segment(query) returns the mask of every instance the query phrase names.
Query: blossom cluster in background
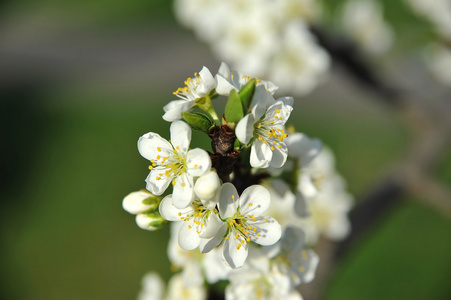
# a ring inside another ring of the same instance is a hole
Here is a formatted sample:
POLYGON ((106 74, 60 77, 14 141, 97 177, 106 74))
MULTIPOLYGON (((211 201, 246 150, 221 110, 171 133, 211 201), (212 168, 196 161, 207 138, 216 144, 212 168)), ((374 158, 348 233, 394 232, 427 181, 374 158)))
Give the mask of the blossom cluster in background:
MULTIPOLYGON (((321 25, 323 21, 323 9, 317 0, 233 0, 229 1, 211 0, 175 0, 175 13, 181 24, 193 30, 199 39, 209 44, 218 57, 250 75, 268 78, 279 86, 282 91, 300 95, 308 94, 326 77, 330 67, 330 58, 327 50, 322 47, 310 30, 311 26, 321 25)), ((389 50, 393 41, 393 31, 384 19, 381 5, 375 0, 349 0, 343 6, 337 24, 342 33, 355 42, 362 50, 370 55, 380 55, 389 50)))
POLYGON ((350 228, 347 214, 352 204, 352 198, 346 191, 344 181, 336 172, 332 153, 318 140, 285 126, 293 109, 293 97, 273 97, 278 88, 274 83, 245 75, 231 69, 223 62, 215 76, 206 67, 185 81, 185 86, 176 90, 173 94, 178 98, 165 105, 163 118, 170 123, 170 140, 165 139, 155 132, 145 133, 138 141, 138 152, 149 161, 149 174, 146 180, 146 190, 130 193, 123 201, 123 208, 136 216, 136 222, 142 229, 155 230, 170 222, 171 234, 167 253, 177 274, 172 277, 166 292, 163 283, 156 273, 145 275, 139 299, 206 299, 213 284, 223 280, 229 282, 224 292, 227 299, 302 299, 296 287, 314 280, 315 271, 320 259, 312 249, 321 236, 338 241, 348 235, 350 228), (205 133, 212 140, 212 149, 192 148, 191 139, 192 129, 205 133), (227 98, 223 114, 218 114, 212 103, 222 99, 227 98))

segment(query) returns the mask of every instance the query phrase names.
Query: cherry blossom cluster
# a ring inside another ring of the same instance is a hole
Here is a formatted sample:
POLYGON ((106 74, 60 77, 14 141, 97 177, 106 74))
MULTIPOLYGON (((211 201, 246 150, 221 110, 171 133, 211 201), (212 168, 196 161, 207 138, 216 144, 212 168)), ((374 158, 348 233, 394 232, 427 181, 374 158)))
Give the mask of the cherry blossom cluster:
MULTIPOLYGON (((312 33, 311 29, 329 23, 322 8, 327 4, 312 0, 230 0, 226 1, 216 0, 176 0, 174 4, 175 14, 180 23, 193 31, 199 39, 209 44, 217 57, 254 76, 268 78, 280 86, 281 90, 300 95, 308 94, 326 78, 330 67, 330 56, 312 33)), ((352 40, 368 55, 380 55, 389 51, 394 39, 393 29, 383 18, 383 8, 378 0, 347 0, 340 8, 338 14, 331 24, 336 31, 352 40)))
POLYGON ((346 216, 353 200, 345 191, 344 180, 336 173, 332 153, 323 147, 320 141, 295 132, 286 123, 293 109, 293 97, 273 97, 278 87, 271 82, 249 77, 229 68, 223 62, 214 76, 206 66, 185 81, 185 85, 173 93, 178 98, 165 105, 163 119, 170 122, 170 141, 155 132, 148 132, 138 139, 138 151, 149 163, 149 174, 145 180, 147 189, 131 193, 123 199, 123 208, 136 216, 136 222, 142 229, 155 230, 170 222, 171 230, 168 254, 174 269, 179 272, 170 280, 167 292, 161 279, 153 272, 143 278, 143 289, 138 299, 206 299, 212 285, 223 280, 229 282, 224 292, 226 299, 302 299, 296 287, 313 280, 319 258, 312 249, 320 235, 337 240, 343 238, 349 231, 349 223, 346 216), (191 143, 192 130, 200 131, 210 138, 212 149, 192 148, 191 143), (226 98, 224 110, 220 119, 213 103, 220 103, 222 98, 226 98))

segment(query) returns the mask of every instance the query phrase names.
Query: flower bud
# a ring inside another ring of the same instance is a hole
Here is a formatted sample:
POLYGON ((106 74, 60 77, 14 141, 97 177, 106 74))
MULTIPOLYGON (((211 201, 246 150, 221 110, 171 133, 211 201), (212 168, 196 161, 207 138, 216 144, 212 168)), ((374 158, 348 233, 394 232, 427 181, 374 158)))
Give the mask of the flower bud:
POLYGON ((216 172, 215 171, 211 171, 206 174, 200 177, 196 182, 194 187, 194 191, 197 196, 199 199, 206 200, 210 200, 214 198, 220 186, 220 180, 216 172))
POLYGON ((161 200, 161 197, 156 196, 152 194, 145 190, 136 191, 131 193, 124 198, 122 203, 123 209, 132 214, 139 214, 148 211, 153 211, 157 209, 161 200))
POLYGON ((145 230, 157 230, 163 227, 167 222, 166 220, 162 218, 158 211, 153 212, 141 214, 136 215, 135 221, 139 227, 145 230))

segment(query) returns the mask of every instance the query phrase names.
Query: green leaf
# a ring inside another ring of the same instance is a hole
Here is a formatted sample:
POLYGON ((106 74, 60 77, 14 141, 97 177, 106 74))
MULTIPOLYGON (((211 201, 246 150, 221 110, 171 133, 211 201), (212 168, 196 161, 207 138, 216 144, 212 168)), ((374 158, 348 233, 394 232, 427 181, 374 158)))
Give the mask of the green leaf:
POLYGON ((244 114, 243 113, 243 107, 240 96, 239 95, 236 91, 232 89, 229 95, 228 100, 226 104, 225 111, 225 118, 228 124, 235 123, 236 123, 243 118, 244 114))
POLYGON ((206 132, 208 131, 214 126, 214 122, 206 115, 202 113, 198 112, 182 112, 182 119, 188 124, 195 130, 200 130, 198 131, 206 132))
POLYGON ((249 109, 253 95, 254 95, 256 84, 256 79, 252 79, 242 87, 238 94, 240 96, 244 112, 247 113, 249 109))

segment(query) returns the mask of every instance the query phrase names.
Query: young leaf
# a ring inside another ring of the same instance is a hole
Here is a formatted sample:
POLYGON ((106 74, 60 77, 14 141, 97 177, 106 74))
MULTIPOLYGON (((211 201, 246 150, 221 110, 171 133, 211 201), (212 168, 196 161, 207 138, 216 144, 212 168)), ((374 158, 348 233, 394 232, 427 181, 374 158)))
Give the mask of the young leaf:
POLYGON ((238 93, 241 99, 244 112, 246 113, 248 112, 255 89, 256 85, 256 79, 252 79, 247 83, 241 89, 238 93))
POLYGON ((210 130, 214 125, 214 123, 207 115, 197 112, 182 112, 182 119, 195 130, 200 130, 198 131, 206 132, 210 130))
POLYGON ((240 96, 239 95, 236 91, 232 89, 229 95, 228 100, 226 104, 225 111, 225 118, 228 124, 229 123, 236 123, 243 118, 244 114, 243 113, 243 107, 240 96))

